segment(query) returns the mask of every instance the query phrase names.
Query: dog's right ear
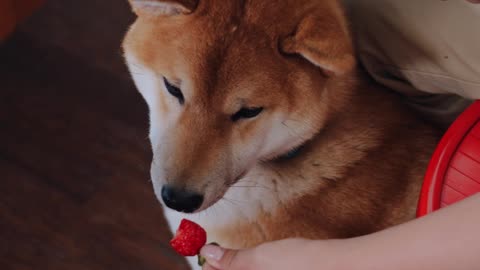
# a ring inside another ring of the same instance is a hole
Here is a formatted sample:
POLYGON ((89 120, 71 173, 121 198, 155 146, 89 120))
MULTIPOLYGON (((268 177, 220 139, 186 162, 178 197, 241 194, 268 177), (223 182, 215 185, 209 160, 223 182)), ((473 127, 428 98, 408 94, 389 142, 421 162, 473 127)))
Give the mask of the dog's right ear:
POLYGON ((346 73, 353 69, 356 63, 354 55, 353 45, 345 18, 339 6, 335 6, 331 9, 326 8, 325 11, 315 12, 306 16, 297 27, 296 32, 282 41, 281 46, 282 51, 287 54, 298 54, 323 70, 326 75, 341 75, 346 73))
POLYGON ((196 8, 198 4, 198 0, 129 0, 135 13, 140 16, 144 15, 149 16, 172 16, 192 13, 196 8))

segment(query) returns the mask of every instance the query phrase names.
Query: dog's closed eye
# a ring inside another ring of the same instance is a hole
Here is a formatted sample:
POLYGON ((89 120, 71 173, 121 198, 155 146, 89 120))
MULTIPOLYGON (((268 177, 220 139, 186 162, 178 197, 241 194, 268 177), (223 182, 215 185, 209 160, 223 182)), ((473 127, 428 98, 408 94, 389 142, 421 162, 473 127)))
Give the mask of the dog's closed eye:
POLYGON ((177 87, 172 84, 165 78, 164 79, 164 83, 167 90, 170 94, 178 99, 179 103, 183 105, 185 101, 184 98, 182 91, 177 87))
POLYGON ((195 9, 198 4, 198 0, 130 0, 134 11, 139 15, 160 16, 171 16, 186 15, 192 13, 195 9))
POLYGON ((257 108, 243 108, 238 111, 238 112, 231 116, 231 120, 234 122, 238 121, 242 119, 249 119, 257 117, 257 116, 263 112, 264 108, 260 107, 255 107, 257 108))

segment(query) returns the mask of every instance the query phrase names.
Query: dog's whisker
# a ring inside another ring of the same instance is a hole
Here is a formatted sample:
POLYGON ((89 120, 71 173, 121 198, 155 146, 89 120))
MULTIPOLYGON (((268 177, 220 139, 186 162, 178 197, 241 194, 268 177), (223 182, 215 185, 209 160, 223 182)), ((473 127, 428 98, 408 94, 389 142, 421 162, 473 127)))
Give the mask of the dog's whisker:
POLYGON ((214 219, 217 215, 216 210, 217 204, 214 205, 208 208, 204 211, 205 213, 206 218, 211 219, 214 219), (212 217, 213 215, 213 218, 212 217))
POLYGON ((225 198, 223 198, 222 197, 221 202, 227 203, 227 202, 231 204, 236 207, 237 207, 241 206, 237 203, 225 198))
POLYGON ((247 185, 251 184, 255 186, 255 187, 259 187, 267 189, 271 189, 271 187, 269 187, 260 183, 259 183, 256 181, 251 181, 247 180, 252 178, 249 177, 247 178, 245 178, 233 185, 234 186, 243 185, 247 185))
POLYGON ((233 185, 228 187, 233 188, 246 188, 244 189, 251 188, 258 188, 267 190, 272 191, 274 191, 275 190, 270 187, 256 183, 253 183, 255 184, 251 186, 247 185, 233 185))
POLYGON ((225 197, 224 197, 221 199, 232 202, 245 204, 249 203, 249 201, 245 201, 233 199, 225 197))
POLYGON ((261 184, 254 183, 254 185, 232 185, 228 187, 231 188, 236 188, 253 189, 258 188, 267 190, 271 191, 275 191, 272 188, 264 185, 259 185, 261 184))
POLYGON ((251 186, 241 186, 233 185, 229 187, 234 188, 266 188, 268 187, 258 186, 259 185, 251 186))

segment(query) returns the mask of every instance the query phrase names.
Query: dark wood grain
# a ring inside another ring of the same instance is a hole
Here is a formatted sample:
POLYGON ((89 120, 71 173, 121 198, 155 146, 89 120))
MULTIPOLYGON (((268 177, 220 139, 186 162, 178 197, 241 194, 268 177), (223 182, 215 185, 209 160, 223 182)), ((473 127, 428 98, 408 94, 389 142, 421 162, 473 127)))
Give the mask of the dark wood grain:
POLYGON ((144 102, 135 90, 122 62, 119 52, 119 42, 132 16, 120 20, 120 14, 129 14, 125 3, 109 10, 114 21, 101 17, 102 23, 111 24, 111 32, 92 31, 98 13, 86 11, 102 2, 119 3, 113 1, 74 1, 85 5, 76 14, 72 9, 73 1, 53 1, 0 47, 0 270, 36 269, 40 270, 113 269, 187 269, 185 262, 167 246, 171 236, 164 220, 161 207, 155 198, 149 180, 150 151, 147 136, 147 114, 144 102), (61 30, 54 27, 40 29, 38 25, 55 25, 50 21, 53 14, 62 10, 62 4, 71 15, 61 17, 66 21, 61 30), (81 32, 78 37, 74 35, 48 40, 48 36, 55 36, 55 31, 81 32), (75 41, 89 36, 98 42, 97 46, 75 41), (71 22, 83 16, 85 22, 82 26, 71 22))

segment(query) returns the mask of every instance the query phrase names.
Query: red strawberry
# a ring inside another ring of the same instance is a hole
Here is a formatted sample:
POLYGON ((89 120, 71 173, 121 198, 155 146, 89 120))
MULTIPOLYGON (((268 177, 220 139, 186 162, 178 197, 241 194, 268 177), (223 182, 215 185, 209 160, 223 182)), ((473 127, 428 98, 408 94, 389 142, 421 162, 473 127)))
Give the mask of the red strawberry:
POLYGON ((183 256, 194 256, 199 254, 200 250, 206 243, 206 231, 201 227, 197 224, 189 220, 183 219, 176 233, 174 238, 169 242, 173 249, 183 256))

